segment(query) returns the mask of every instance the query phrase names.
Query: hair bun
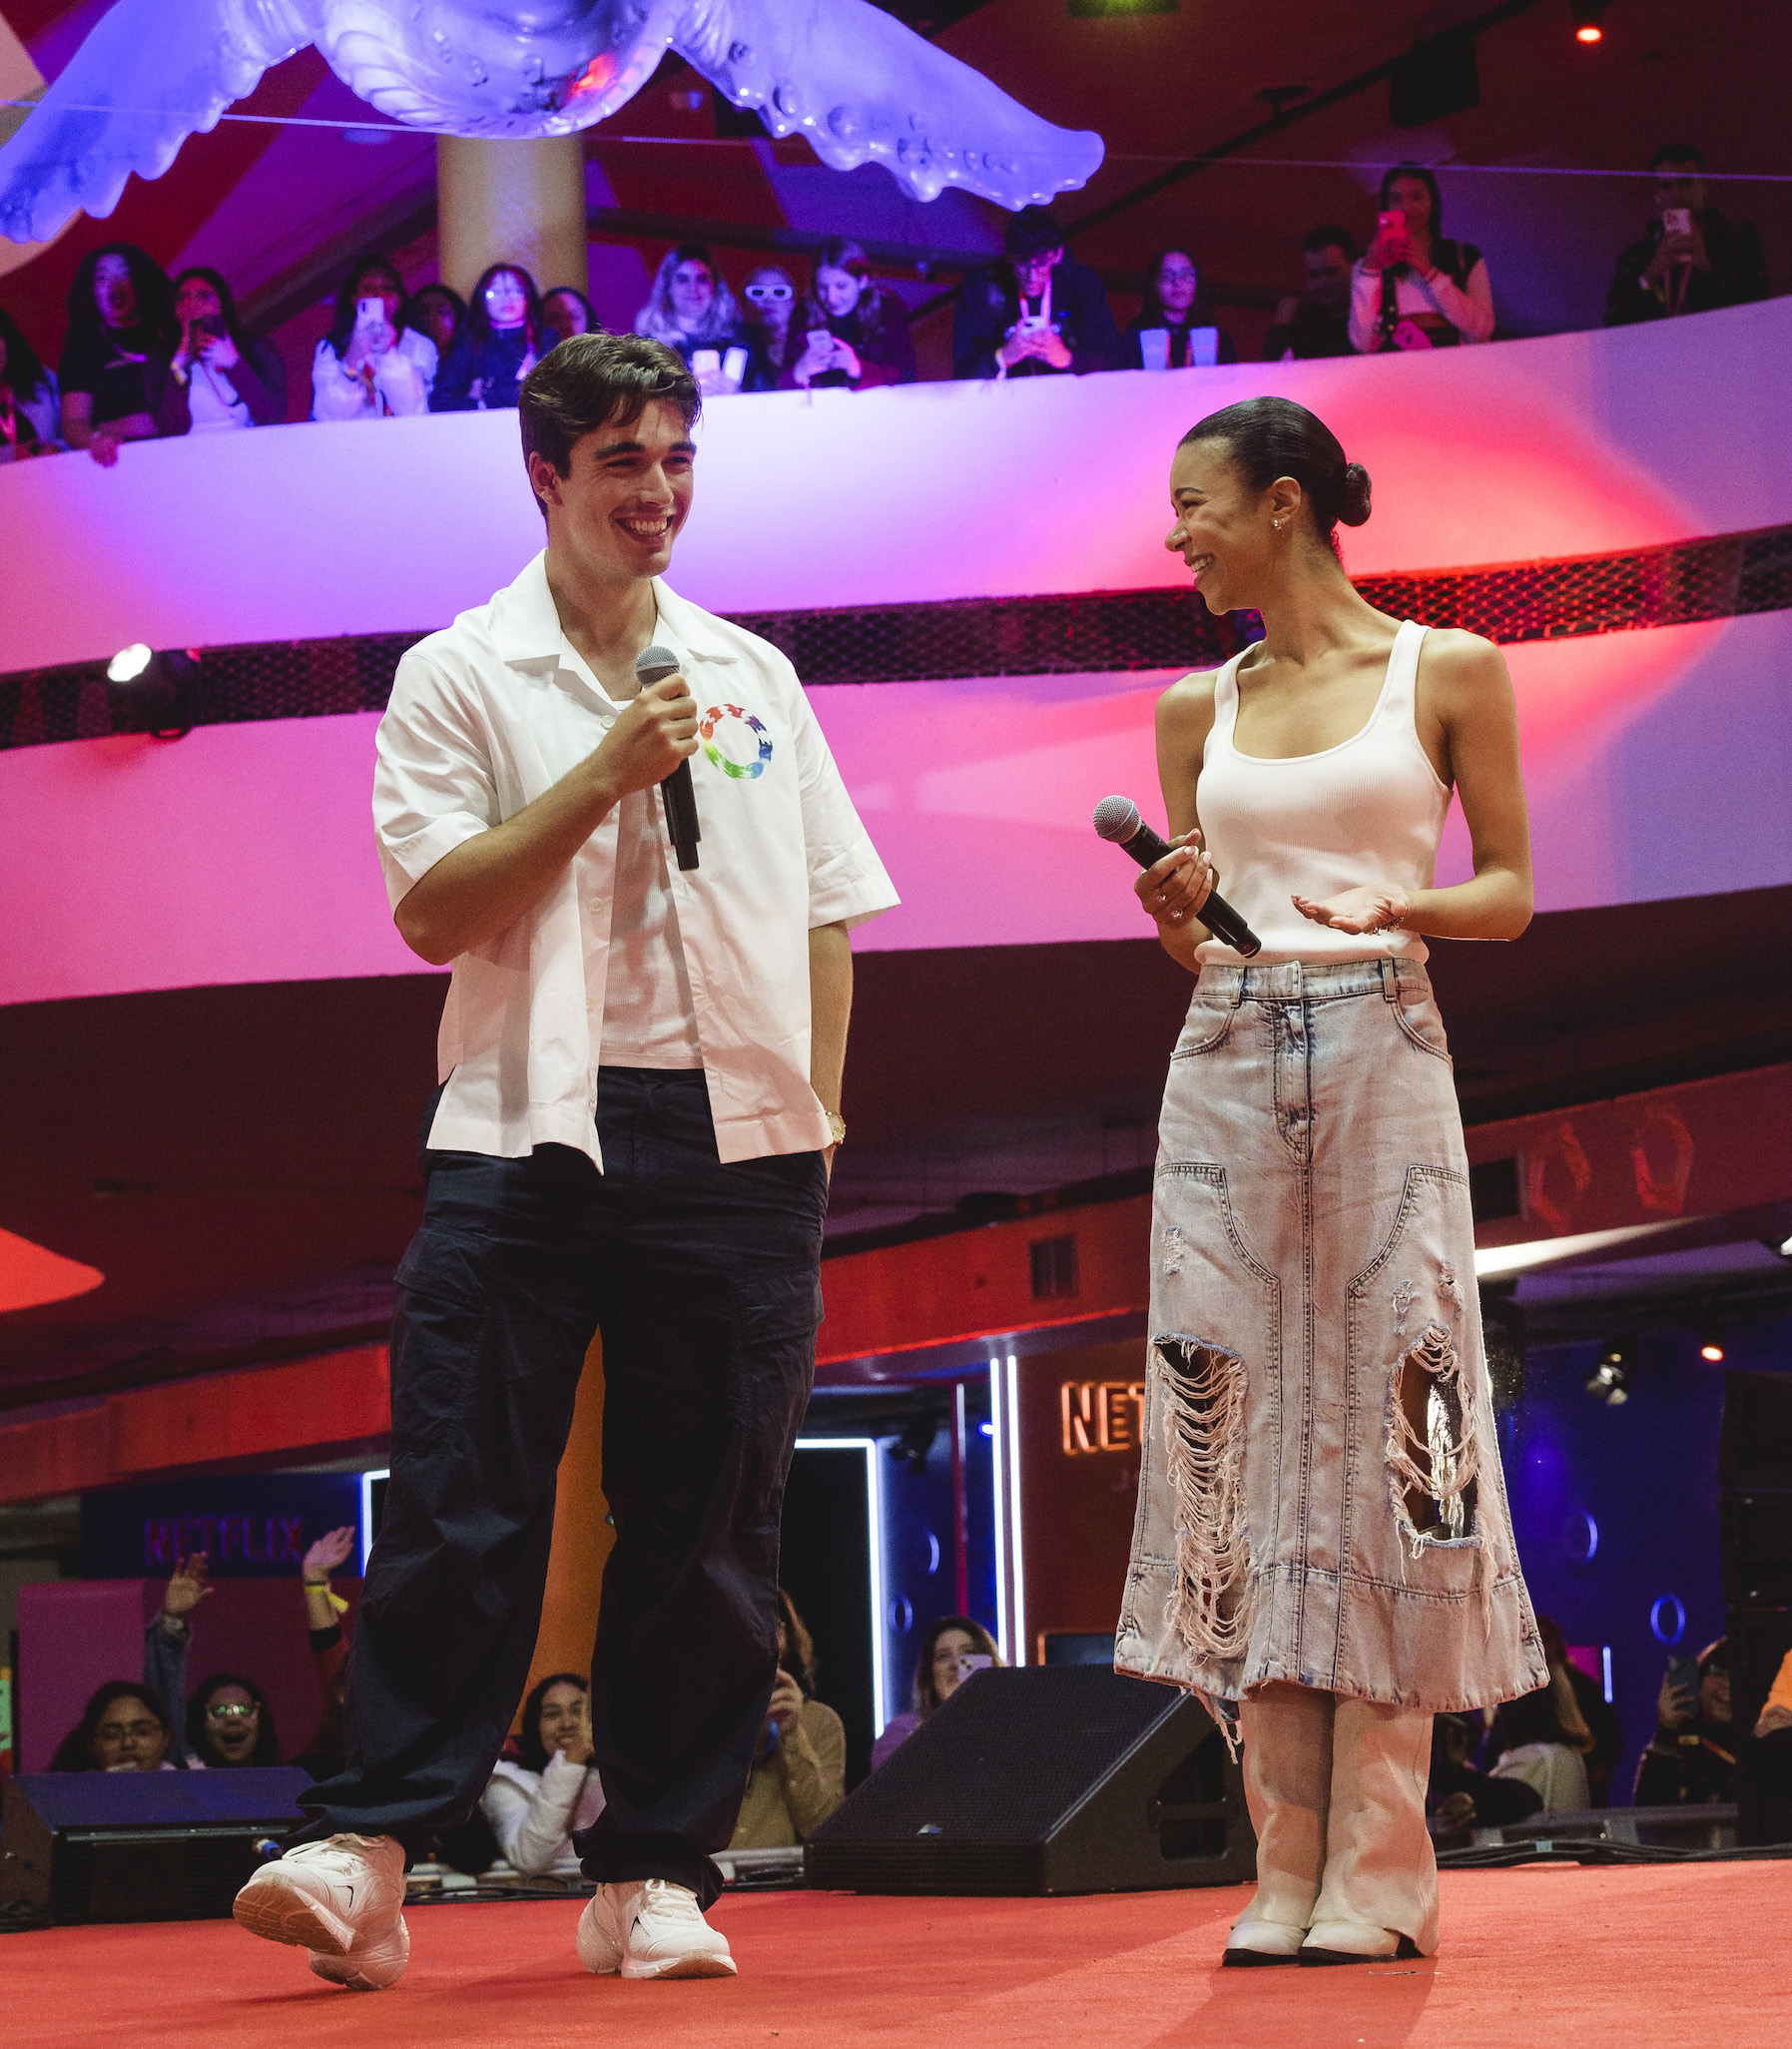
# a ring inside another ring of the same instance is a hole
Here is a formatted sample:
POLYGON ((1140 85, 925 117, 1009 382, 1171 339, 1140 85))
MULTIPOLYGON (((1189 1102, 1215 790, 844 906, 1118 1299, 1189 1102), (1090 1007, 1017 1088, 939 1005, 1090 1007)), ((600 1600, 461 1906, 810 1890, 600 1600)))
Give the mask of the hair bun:
POLYGON ((1354 527, 1366 522, 1371 512, 1371 480, 1368 472, 1362 464, 1354 461, 1347 464, 1344 475, 1338 516, 1342 523, 1354 527))

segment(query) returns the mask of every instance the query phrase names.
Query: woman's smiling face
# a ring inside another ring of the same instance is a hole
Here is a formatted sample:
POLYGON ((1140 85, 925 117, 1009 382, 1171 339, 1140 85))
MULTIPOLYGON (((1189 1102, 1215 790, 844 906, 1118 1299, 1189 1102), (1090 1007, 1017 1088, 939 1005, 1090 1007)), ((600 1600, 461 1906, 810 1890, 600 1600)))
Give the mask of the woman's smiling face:
POLYGON ((1203 440, 1178 446, 1169 485, 1175 521, 1164 542, 1167 548, 1183 557, 1210 612, 1218 613, 1250 606, 1249 591, 1259 587, 1273 537, 1264 493, 1250 489, 1223 441, 1203 440))

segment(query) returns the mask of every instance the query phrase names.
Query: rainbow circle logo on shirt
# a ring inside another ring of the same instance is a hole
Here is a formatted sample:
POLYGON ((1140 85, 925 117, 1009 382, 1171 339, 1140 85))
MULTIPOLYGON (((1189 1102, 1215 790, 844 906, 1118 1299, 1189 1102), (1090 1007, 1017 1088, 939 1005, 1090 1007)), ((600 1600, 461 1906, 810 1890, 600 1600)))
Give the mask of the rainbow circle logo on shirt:
POLYGON ((709 708, 703 716, 698 728, 706 759, 732 779, 756 779, 763 773, 773 754, 773 745, 761 720, 735 704, 709 708), (737 722, 747 731, 739 736, 724 729, 727 721, 737 722), (736 759, 734 754, 748 755, 754 748, 756 739, 758 748, 751 758, 736 759), (727 746, 717 739, 719 730, 724 730, 727 746))

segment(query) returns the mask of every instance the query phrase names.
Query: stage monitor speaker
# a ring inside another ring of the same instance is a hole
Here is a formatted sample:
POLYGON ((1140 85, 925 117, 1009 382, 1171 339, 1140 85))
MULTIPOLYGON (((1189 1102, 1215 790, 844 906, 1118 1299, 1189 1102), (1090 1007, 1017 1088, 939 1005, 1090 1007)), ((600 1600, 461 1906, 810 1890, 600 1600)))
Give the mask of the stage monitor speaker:
POLYGON ((1718 1480, 1721 1487, 1792 1491, 1792 1375, 1731 1370, 1725 1373, 1720 1439, 1718 1480))
POLYGON ((236 1892, 301 1820, 297 1799, 313 1781, 297 1767, 252 1767, 226 1770, 42 1773, 0 1779, 0 1913, 19 1920, 44 1915, 58 1923, 193 1919, 229 1916, 236 1892))
POLYGON ((980 1672, 963 1684, 808 1841, 805 1870, 812 1886, 880 1893, 966 1894, 1069 1894, 1227 1884, 1254 1877, 1255 1847, 1239 1773, 1211 1716, 1198 1700, 1178 1690, 1116 1675, 1110 1667, 1066 1666, 980 1672))

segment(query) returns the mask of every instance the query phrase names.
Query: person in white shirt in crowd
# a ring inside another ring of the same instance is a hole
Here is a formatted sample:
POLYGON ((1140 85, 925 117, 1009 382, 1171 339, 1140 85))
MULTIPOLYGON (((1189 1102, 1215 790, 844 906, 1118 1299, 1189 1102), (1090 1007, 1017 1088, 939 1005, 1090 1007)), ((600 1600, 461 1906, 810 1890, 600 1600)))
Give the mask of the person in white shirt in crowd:
POLYGON ((427 411, 439 359, 435 344, 424 334, 401 324, 407 296, 399 273, 385 258, 367 255, 352 266, 338 294, 331 330, 318 343, 312 361, 312 418, 321 422, 418 415, 427 411))
POLYGON ((706 1923, 770 1704, 778 1665, 778 1538, 785 1480, 813 1381, 822 1235, 852 998, 851 928, 896 903, 790 661, 769 643, 677 596, 663 579, 692 503, 700 393, 679 355, 645 338, 583 335, 559 343, 524 380, 518 414, 529 483, 547 522, 547 546, 504 591, 404 655, 376 741, 374 825, 399 934, 422 960, 453 967, 424 1138, 425 1219, 399 1267, 393 1332, 391 1477, 355 1623, 344 1772, 301 1796, 310 1824, 238 1895, 236 1918, 254 1934, 306 1947, 318 1974, 361 1990, 392 1985, 409 1954, 401 1906, 405 1855, 470 1811, 487 1786, 529 1672, 541 1613, 560 1464, 587 1347, 603 1335, 605 1496, 614 1527, 592 1666, 592 1744, 606 1805, 576 1844, 597 1891, 577 1926, 578 1957, 590 1972, 644 1978, 733 1975, 727 1938, 706 1923), (701 832, 697 867, 670 861, 659 786, 687 763, 701 832), (636 661, 667 650, 675 671, 643 684, 636 661))
POLYGON ((743 328, 735 300, 707 245, 687 242, 671 249, 658 267, 647 302, 635 320, 635 334, 658 341, 676 351, 693 371, 702 397, 733 394, 742 388, 750 338, 743 328), (736 363, 736 374, 728 373, 731 359, 736 363))
POLYGON ((1374 242, 1353 268, 1349 337, 1356 351, 1412 350, 1489 342, 1494 333, 1495 318, 1487 265, 1476 245, 1443 239, 1441 194, 1434 174, 1422 165, 1408 164, 1392 168, 1382 180, 1380 225, 1374 242))
POLYGON ((603 1808, 603 1792, 592 1759, 588 1681, 578 1674, 557 1673, 540 1680, 524 1702, 515 1758, 500 1757, 481 1801, 503 1856, 517 1873, 578 1878, 581 1866, 572 1835, 592 1827, 603 1808))

